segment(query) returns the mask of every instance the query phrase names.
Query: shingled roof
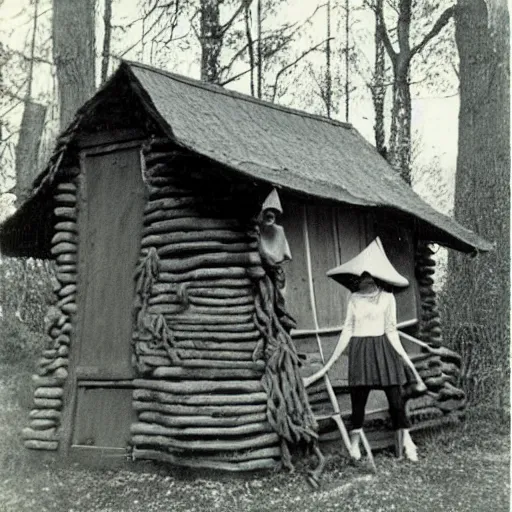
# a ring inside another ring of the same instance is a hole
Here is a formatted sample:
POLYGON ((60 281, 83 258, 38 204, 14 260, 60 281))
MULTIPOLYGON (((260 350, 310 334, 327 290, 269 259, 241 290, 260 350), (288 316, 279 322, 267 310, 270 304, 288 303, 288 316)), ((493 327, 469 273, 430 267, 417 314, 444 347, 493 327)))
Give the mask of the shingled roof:
MULTIPOLYGON (((381 208, 401 213, 414 222, 422 238, 465 252, 486 251, 492 248, 490 244, 449 217, 438 212, 419 197, 398 175, 370 144, 350 125, 266 102, 216 86, 132 62, 123 62, 112 78, 89 103, 108 95, 113 82, 127 81, 155 122, 179 145, 254 179, 264 181, 284 189, 328 200, 364 207, 381 208)), ((28 200, 33 202, 37 194, 42 194, 54 167, 45 171, 35 182, 37 189, 28 200)), ((76 131, 87 114, 89 104, 85 104, 72 126, 76 131)))

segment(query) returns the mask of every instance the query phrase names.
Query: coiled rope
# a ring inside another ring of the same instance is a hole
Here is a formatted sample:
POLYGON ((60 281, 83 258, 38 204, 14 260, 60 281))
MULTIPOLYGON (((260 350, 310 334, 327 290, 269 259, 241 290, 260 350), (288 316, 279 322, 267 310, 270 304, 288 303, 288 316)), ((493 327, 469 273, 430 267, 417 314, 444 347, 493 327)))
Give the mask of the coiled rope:
POLYGON ((299 372, 299 360, 295 346, 289 333, 283 325, 281 315, 286 325, 289 321, 289 315, 283 315, 283 299, 279 290, 268 274, 256 282, 255 306, 256 310, 254 318, 255 323, 263 338, 263 342, 258 345, 253 355, 253 359, 265 359, 266 367, 262 382, 264 388, 267 394, 267 418, 271 426, 281 437, 282 464, 288 469, 294 470, 287 442, 293 444, 304 441, 308 444, 314 442, 319 438, 317 432, 318 426, 310 406, 302 378, 299 372))

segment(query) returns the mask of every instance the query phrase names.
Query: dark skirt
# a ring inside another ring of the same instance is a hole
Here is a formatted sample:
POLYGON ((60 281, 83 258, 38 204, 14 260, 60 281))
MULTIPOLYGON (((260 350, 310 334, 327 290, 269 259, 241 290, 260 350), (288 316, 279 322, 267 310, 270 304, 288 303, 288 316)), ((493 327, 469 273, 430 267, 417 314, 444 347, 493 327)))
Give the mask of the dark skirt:
POLYGON ((349 344, 349 363, 348 382, 350 387, 359 386, 367 386, 375 388, 381 388, 389 386, 404 385, 408 380, 406 375, 405 364, 401 357, 392 346, 385 334, 380 336, 356 337, 352 337, 349 344))

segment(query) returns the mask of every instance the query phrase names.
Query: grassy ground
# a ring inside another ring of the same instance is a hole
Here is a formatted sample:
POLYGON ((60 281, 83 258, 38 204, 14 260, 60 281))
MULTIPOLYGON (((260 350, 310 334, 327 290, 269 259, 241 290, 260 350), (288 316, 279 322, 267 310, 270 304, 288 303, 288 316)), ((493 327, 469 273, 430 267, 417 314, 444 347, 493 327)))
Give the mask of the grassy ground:
POLYGON ((417 464, 397 460, 389 453, 376 454, 377 474, 372 474, 365 465, 352 466, 340 454, 332 453, 320 490, 312 492, 305 481, 305 474, 312 461, 298 462, 295 474, 283 472, 259 473, 236 477, 224 474, 201 474, 139 462, 137 471, 117 470, 99 471, 70 464, 66 466, 49 462, 35 462, 21 444, 19 432, 25 424, 30 404, 30 365, 0 366, 0 512, 7 512, 71 512, 230 511, 262 512, 267 511, 383 511, 425 512, 508 511, 510 486, 509 465, 509 426, 498 422, 492 415, 472 414, 463 425, 446 430, 415 435, 421 459, 417 464))

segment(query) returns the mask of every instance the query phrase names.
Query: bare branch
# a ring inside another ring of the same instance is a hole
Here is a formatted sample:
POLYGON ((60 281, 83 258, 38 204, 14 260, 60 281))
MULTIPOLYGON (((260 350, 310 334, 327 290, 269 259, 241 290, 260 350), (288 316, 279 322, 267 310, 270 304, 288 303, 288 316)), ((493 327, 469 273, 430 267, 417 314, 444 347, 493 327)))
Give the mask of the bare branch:
MULTIPOLYGON (((265 58, 267 59, 274 56, 278 53, 284 48, 292 41, 292 37, 288 38, 283 41, 283 42, 267 53, 265 53, 265 58)), ((241 56, 243 52, 249 48, 249 44, 245 44, 242 49, 239 50, 227 65, 223 66, 220 73, 223 74, 230 70, 236 59, 241 56)), ((252 70, 250 66, 248 69, 241 73, 227 79, 220 84, 224 85, 233 81, 234 81, 252 70)), ((270 35, 263 38, 261 42, 271 41, 276 35, 270 35)), ((253 43, 259 43, 259 39, 253 39, 253 43)), ((253 69, 257 67, 257 62, 255 62, 253 68, 253 69)))
POLYGON ((232 67, 236 60, 240 57, 245 53, 249 46, 249 43, 247 43, 241 47, 232 57, 229 62, 220 69, 220 74, 222 74, 228 72, 232 67))
POLYGON ((200 12, 200 8, 198 8, 191 17, 189 21, 190 23, 190 25, 193 30, 195 34, 195 35, 200 42, 201 38, 201 37, 197 29, 194 25, 194 21, 196 17, 200 12))
POLYGON ((378 29, 387 52, 394 65, 397 60, 397 54, 394 49, 389 36, 388 30, 387 30, 383 14, 382 9, 378 9, 376 12, 378 20, 378 29))
POLYGON ((326 93, 325 89, 321 81, 317 77, 311 64, 312 63, 309 63, 308 68, 309 74, 316 84, 318 86, 313 91, 314 94, 320 98, 327 110, 328 107, 326 93))
MULTIPOLYGON (((304 58, 309 54, 318 49, 318 48, 326 43, 327 39, 326 39, 321 42, 313 47, 310 48, 304 52, 298 57, 293 61, 285 66, 277 73, 274 81, 274 85, 272 86, 273 92, 271 101, 274 102, 277 91, 278 85, 279 80, 283 74, 289 69, 293 67, 304 58)), ((332 40, 335 38, 329 38, 332 40)))
POLYGON ((172 20, 171 23, 171 28, 169 40, 172 40, 174 36, 174 32, 177 27, 179 18, 180 1, 176 0, 175 5, 174 15, 172 20))
POLYGON ((235 81, 245 75, 251 71, 251 68, 249 68, 244 71, 237 74, 219 83, 218 85, 223 86, 235 81))
POLYGON ((128 53, 137 46, 140 42, 140 39, 130 46, 120 54, 115 56, 118 58, 121 59, 128 53))
POLYGON ((20 51, 13 49, 8 46, 4 46, 4 47, 7 51, 9 54, 17 56, 27 61, 31 61, 32 60, 35 62, 47 64, 53 66, 53 62, 49 60, 40 57, 34 56, 33 58, 20 51))
POLYGON ((411 58, 416 54, 422 51, 425 46, 436 36, 437 36, 444 27, 454 15, 455 7, 453 4, 452 6, 446 9, 440 16, 431 29, 425 36, 422 41, 411 50, 411 58))
POLYGON ((244 10, 249 8, 253 0, 241 0, 239 6, 236 10, 232 17, 221 27, 221 38, 227 32, 232 25, 236 19, 244 10))
MULTIPOLYGON (((16 101, 9 109, 4 112, 0 113, 0 116, 3 117, 7 116, 7 115, 21 104, 24 103, 24 98, 17 97, 13 95, 8 94, 9 97, 16 99, 16 101)), ((3 128, 5 128, 6 127, 4 123, 3 128)))

